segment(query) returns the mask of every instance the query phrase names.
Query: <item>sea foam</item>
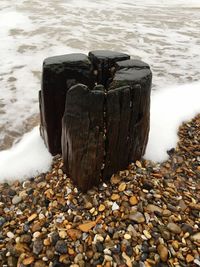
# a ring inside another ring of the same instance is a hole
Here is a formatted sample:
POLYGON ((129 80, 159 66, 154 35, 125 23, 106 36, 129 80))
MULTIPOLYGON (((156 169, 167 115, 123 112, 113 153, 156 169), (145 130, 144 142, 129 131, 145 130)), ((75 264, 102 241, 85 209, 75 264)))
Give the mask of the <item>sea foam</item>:
MULTIPOLYGON (((168 158, 167 150, 168 150, 176 146, 178 140, 177 131, 179 126, 182 122, 190 119, 200 112, 200 83, 193 83, 180 86, 176 86, 157 91, 152 93, 151 102, 151 109, 150 132, 149 139, 146 151, 145 158, 152 161, 161 162, 168 158)), ((23 180, 23 179, 32 177, 41 173, 49 170, 52 162, 52 157, 47 150, 39 133, 39 127, 35 127, 30 133, 25 134, 21 141, 8 150, 0 152, 0 181, 11 181, 15 179, 23 180)))

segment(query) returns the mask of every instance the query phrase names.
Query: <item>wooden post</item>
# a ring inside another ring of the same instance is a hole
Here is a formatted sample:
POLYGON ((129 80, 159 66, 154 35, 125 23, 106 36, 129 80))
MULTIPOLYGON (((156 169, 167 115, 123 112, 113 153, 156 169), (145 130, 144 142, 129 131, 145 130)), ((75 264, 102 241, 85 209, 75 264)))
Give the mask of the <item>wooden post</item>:
POLYGON ((101 171, 104 155, 104 122, 103 118, 104 100, 104 91, 98 89, 98 87, 93 90, 89 90, 87 86, 81 84, 77 84, 70 89, 67 93, 65 111, 62 122, 62 151, 65 170, 67 174, 71 177, 74 182, 82 191, 86 191, 94 185, 98 185, 101 175, 101 171))
POLYGON ((114 173, 119 170, 125 169, 129 164, 141 158, 145 151, 148 138, 150 118, 150 96, 152 76, 149 66, 141 61, 135 60, 127 60, 116 63, 116 72, 111 83, 108 88, 106 106, 107 113, 106 120, 107 129, 106 148, 105 167, 103 173, 103 178, 105 179, 110 177, 114 173))
POLYGON ((71 54, 59 56, 51 57, 44 60, 43 65, 42 82, 42 86, 39 99, 40 103, 41 124, 40 129, 41 134, 49 151, 50 151, 52 155, 61 154, 61 128, 62 130, 61 122, 64 112, 65 108, 66 92, 74 85, 78 83, 82 83, 86 85, 90 88, 93 88, 94 84, 94 81, 92 73, 92 67, 91 63, 86 55, 82 54, 71 54))
POLYGON ((150 97, 152 74, 149 65, 139 60, 131 60, 127 54, 108 51, 93 51, 89 53, 89 59, 81 54, 77 55, 73 61, 70 55, 54 60, 46 60, 47 69, 44 68, 44 84, 40 93, 41 127, 42 135, 51 153, 54 154, 61 150, 61 131, 62 133, 62 153, 65 171, 78 187, 85 192, 93 186, 98 185, 101 179, 109 179, 113 173, 124 169, 132 162, 141 158, 145 151, 149 133, 150 115, 150 97), (57 76, 55 69, 59 69, 57 76), (69 57, 73 63, 71 65, 69 57), (59 86, 55 83, 59 82, 59 86))

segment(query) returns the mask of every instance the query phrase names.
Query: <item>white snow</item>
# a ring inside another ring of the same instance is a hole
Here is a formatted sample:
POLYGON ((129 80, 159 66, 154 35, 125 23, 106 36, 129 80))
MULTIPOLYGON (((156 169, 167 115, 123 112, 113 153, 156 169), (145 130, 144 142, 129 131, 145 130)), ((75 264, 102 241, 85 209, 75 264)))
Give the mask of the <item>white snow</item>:
POLYGON ((168 159, 167 149, 175 148, 178 140, 177 132, 179 127, 183 122, 191 119, 200 112, 200 83, 195 83, 189 84, 162 89, 152 93, 151 104, 151 113, 150 132, 149 139, 145 155, 145 158, 154 161, 161 162, 168 159))
MULTIPOLYGON (((161 162, 167 159, 168 155, 166 151, 176 146, 178 140, 177 131, 181 123, 192 118, 197 114, 200 113, 200 83, 193 83, 180 86, 176 86, 152 92, 151 105, 151 114, 150 133, 145 158, 154 161, 161 162)), ((49 170, 52 162, 52 157, 47 150, 39 133, 39 127, 35 127, 30 133, 25 134, 21 141, 8 150, 0 152, 0 181, 11 181, 15 179, 22 179, 20 180, 38 175, 49 170)), ((114 202, 113 209, 117 208, 114 202)))
POLYGON ((16 179, 21 180, 35 176, 40 174, 49 170, 51 165, 52 159, 51 154, 47 150, 41 137, 39 133, 39 127, 35 127, 32 131, 24 135, 20 142, 14 145, 11 149, 0 152, 0 181, 11 181, 16 179))

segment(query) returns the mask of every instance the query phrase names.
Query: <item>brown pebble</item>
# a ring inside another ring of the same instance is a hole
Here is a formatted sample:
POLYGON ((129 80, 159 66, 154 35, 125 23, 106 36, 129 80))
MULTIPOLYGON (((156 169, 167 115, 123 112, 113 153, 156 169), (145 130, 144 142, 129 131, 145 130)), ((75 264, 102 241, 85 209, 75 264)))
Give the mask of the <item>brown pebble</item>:
POLYGON ((145 219, 142 213, 138 212, 137 212, 133 214, 131 214, 129 215, 129 219, 134 221, 138 223, 142 223, 146 220, 145 219))
POLYGON ((70 248, 68 248, 68 251, 69 255, 74 255, 75 253, 74 249, 70 248))
POLYGON ((32 215, 28 217, 28 222, 30 222, 34 220, 37 216, 37 214, 36 213, 32 214, 32 215))
POLYGON ((197 233, 191 236, 191 239, 194 241, 200 242, 200 232, 197 232, 197 233))
POLYGON ((132 205, 136 205, 138 202, 138 200, 136 196, 131 196, 129 199, 130 204, 132 205))
POLYGON ((194 257, 190 254, 187 254, 186 258, 186 262, 189 263, 190 263, 194 261, 194 257))
POLYGON ((43 242, 45 246, 49 246, 51 243, 51 239, 50 238, 46 238, 46 240, 45 238, 43 242))
POLYGON ((113 184, 117 184, 121 181, 121 177, 118 175, 112 175, 111 180, 112 185, 113 184))
POLYGON ((35 262, 34 267, 47 267, 47 266, 44 261, 40 260, 39 260, 35 262))
POLYGON ((167 227, 169 231, 170 230, 172 233, 176 234, 180 234, 182 230, 181 229, 177 224, 173 223, 168 223, 167 227))
POLYGON ((72 240, 77 241, 75 240, 80 239, 82 234, 80 230, 76 229, 69 229, 68 231, 67 229, 67 234, 72 240))
POLYGON ((163 209, 153 204, 149 204, 149 206, 148 204, 146 208, 147 212, 152 212, 150 213, 157 212, 162 213, 163 210, 161 210, 163 209))
POLYGON ((26 258, 23 260, 23 264, 26 266, 32 264, 34 261, 35 260, 33 256, 31 257, 26 258))
POLYGON ((137 160, 136 163, 135 163, 138 168, 142 168, 142 166, 141 162, 137 160))
POLYGON ((92 259, 94 254, 93 250, 87 250, 86 252, 86 256, 90 259, 92 259))
POLYGON ((162 244, 159 244, 157 248, 157 250, 159 254, 162 261, 165 262, 168 260, 168 250, 166 246, 162 244))
POLYGON ((118 188, 119 191, 122 192, 126 189, 126 184, 125 183, 121 183, 118 188))
POLYGON ((179 242, 177 240, 173 240, 172 243, 172 245, 175 251, 178 251, 179 247, 179 242))
POLYGON ((119 199, 120 197, 120 195, 118 194, 112 194, 111 196, 111 200, 113 200, 114 201, 119 199))
POLYGON ((59 234, 60 238, 65 239, 67 236, 67 232, 63 230, 59 232, 59 234))
POLYGON ((105 210, 105 206, 102 204, 101 203, 98 209, 100 212, 104 211, 105 210))

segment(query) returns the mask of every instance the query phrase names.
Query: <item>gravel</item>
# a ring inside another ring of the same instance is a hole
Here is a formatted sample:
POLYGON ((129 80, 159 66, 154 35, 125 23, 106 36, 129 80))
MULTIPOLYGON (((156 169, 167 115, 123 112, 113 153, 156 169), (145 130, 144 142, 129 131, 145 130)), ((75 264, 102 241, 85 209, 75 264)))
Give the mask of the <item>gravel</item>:
POLYGON ((0 184, 0 266, 60 267, 65 266, 117 266, 122 267, 143 266, 147 267, 156 266, 200 266, 200 154, 200 115, 180 127, 179 132, 180 140, 176 148, 171 150, 169 159, 161 164, 143 160, 130 165, 127 169, 116 174, 109 181, 105 181, 85 194, 79 192, 62 170, 63 165, 61 157, 56 155, 51 171, 23 182, 16 181, 10 185, 6 183, 0 184))

